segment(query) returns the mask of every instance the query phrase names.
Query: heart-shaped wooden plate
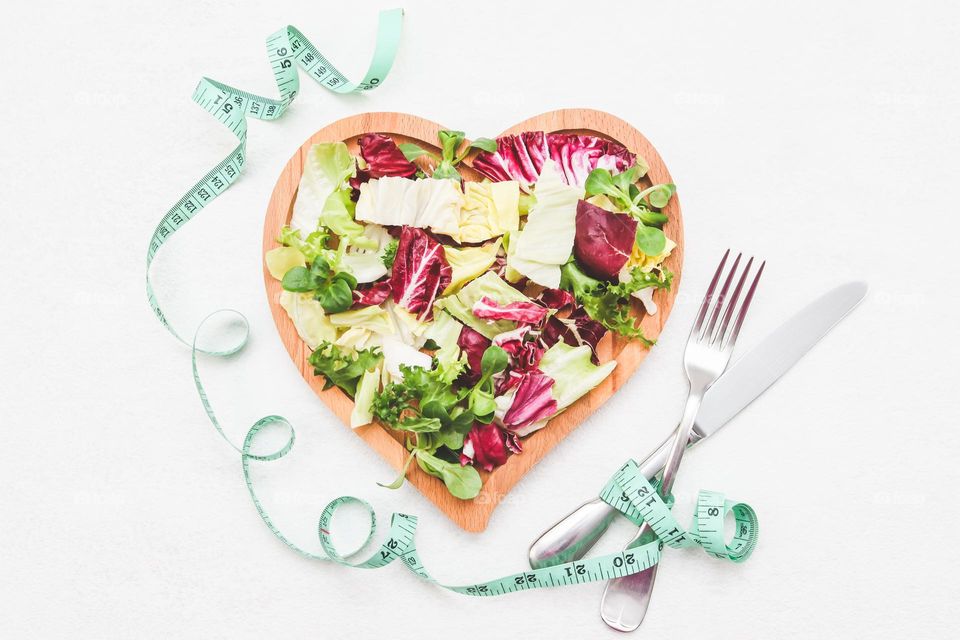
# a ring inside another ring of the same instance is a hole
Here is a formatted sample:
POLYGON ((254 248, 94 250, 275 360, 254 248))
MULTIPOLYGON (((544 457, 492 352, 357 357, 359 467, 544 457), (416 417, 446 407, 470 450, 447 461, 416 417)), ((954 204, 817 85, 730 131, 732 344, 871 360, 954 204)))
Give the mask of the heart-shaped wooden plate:
MULTIPOLYGON (((410 483, 462 528, 469 531, 483 531, 496 506, 524 474, 623 385, 647 355, 648 349, 639 342, 622 339, 608 332, 597 347, 601 363, 615 358, 619 364, 603 383, 549 422, 548 426, 523 439, 523 453, 510 456, 507 462, 490 473, 482 472, 483 487, 476 499, 465 501, 453 497, 440 481, 413 465, 407 476, 410 483)), ((344 141, 353 154, 358 154, 357 140, 363 133, 376 132, 390 135, 397 142, 412 142, 438 153, 437 132, 445 127, 416 116, 398 113, 365 113, 337 121, 313 134, 290 159, 279 178, 271 197, 266 214, 263 241, 264 253, 278 246, 276 238, 281 227, 289 222, 308 149, 316 142, 344 141)), ((542 114, 515 125, 501 135, 537 130, 597 135, 620 143, 646 160, 649 166, 646 184, 671 183, 672 179, 659 154, 641 133, 626 122, 607 113, 585 109, 565 109, 542 114)), ((267 296, 280 337, 302 376, 316 393, 347 426, 354 402, 337 387, 323 391, 323 378, 315 376, 308 362, 310 351, 300 338, 292 322, 279 304, 280 284, 264 269, 267 296)), ((658 337, 671 311, 680 282, 684 243, 682 219, 678 198, 674 196, 664 211, 670 218, 663 231, 678 245, 664 264, 675 274, 671 291, 658 291, 653 297, 659 308, 658 314, 643 317, 642 326, 647 336, 654 339, 658 337)), ((398 471, 408 455, 397 434, 378 424, 371 424, 354 430, 361 437, 398 471)), ((460 166, 465 180, 477 180, 482 178, 470 168, 460 166)), ((642 306, 635 301, 635 312, 642 313, 642 306)))

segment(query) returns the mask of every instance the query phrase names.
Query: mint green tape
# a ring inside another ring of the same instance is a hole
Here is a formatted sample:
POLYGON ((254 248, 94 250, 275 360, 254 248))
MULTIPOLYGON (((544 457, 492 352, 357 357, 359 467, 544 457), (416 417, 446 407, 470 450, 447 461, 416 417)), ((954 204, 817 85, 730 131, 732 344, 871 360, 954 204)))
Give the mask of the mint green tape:
POLYGON ((383 82, 395 58, 401 32, 402 10, 381 12, 376 49, 368 71, 360 83, 351 83, 295 27, 288 27, 267 38, 268 55, 280 95, 279 100, 257 96, 204 77, 192 98, 238 137, 239 146, 184 194, 157 225, 148 247, 146 287, 149 302, 160 322, 180 341, 190 346, 194 382, 207 416, 221 437, 240 454, 245 482, 258 514, 273 534, 284 544, 305 557, 363 569, 381 568, 397 560, 417 576, 450 591, 473 596, 487 596, 606 580, 640 572, 659 562, 662 543, 675 548, 699 546, 712 556, 736 562, 743 562, 757 545, 757 516, 748 505, 725 500, 720 493, 701 491, 693 524, 687 532, 678 525, 669 508, 632 460, 621 467, 601 492, 601 497, 638 526, 646 520, 661 539, 617 553, 535 570, 529 570, 485 582, 459 586, 440 584, 426 571, 415 546, 416 516, 392 513, 387 539, 365 560, 352 560, 373 540, 378 526, 375 512, 365 500, 347 496, 337 498, 324 508, 319 519, 318 536, 323 555, 307 551, 288 539, 272 521, 254 488, 250 463, 277 460, 290 452, 295 441, 295 428, 282 416, 272 415, 259 419, 248 431, 240 448, 228 439, 201 382, 197 355, 228 356, 243 350, 249 335, 249 323, 243 315, 233 310, 216 311, 199 324, 191 343, 186 342, 174 329, 161 309, 150 280, 150 267, 157 252, 172 235, 236 181, 245 163, 247 117, 272 121, 282 116, 299 91, 298 67, 331 92, 343 94, 374 89, 383 82), (336 511, 345 504, 359 505, 369 516, 369 532, 359 550, 342 554, 334 545, 329 531, 336 511), (197 344, 201 329, 212 316, 222 313, 236 314, 244 333, 234 345, 220 350, 203 350, 197 344), (259 434, 269 427, 285 429, 286 439, 280 447, 270 453, 254 453, 253 444, 259 434), (724 519, 728 511, 734 514, 735 524, 731 543, 725 543, 724 519))
MULTIPOLYGON (((239 143, 235 149, 188 190, 163 217, 153 233, 148 249, 146 264, 146 289, 149 303, 160 322, 181 342, 189 345, 174 329, 163 312, 153 289, 150 277, 150 267, 158 251, 171 236, 237 180, 246 162, 247 117, 271 121, 282 117, 299 92, 299 67, 323 87, 335 93, 344 94, 375 89, 382 83, 391 69, 399 44, 403 13, 401 8, 380 12, 376 49, 368 70, 361 82, 352 84, 297 28, 289 26, 267 37, 267 54, 281 98, 277 99, 258 96, 205 77, 200 81, 191 98, 237 136, 239 143)), ((228 349, 210 353, 214 355, 229 355, 243 348, 242 342, 228 349)))

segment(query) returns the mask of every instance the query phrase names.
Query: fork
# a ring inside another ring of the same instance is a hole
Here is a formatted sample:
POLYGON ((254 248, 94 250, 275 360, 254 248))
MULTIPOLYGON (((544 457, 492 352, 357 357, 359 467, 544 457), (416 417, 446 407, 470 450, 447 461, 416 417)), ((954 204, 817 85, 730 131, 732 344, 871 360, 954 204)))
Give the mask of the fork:
MULTIPOLYGON (((728 299, 727 295, 737 273, 743 254, 737 256, 719 291, 717 289, 730 253, 729 248, 725 253, 710 283, 691 331, 684 353, 684 366, 690 387, 683 415, 676 430, 658 490, 664 500, 669 496, 704 394, 726 369, 738 336, 766 263, 760 265, 741 305, 737 308, 737 304, 753 264, 753 258, 749 259, 728 299)), ((632 631, 638 628, 646 614, 659 563, 641 572, 608 581, 601 602, 601 616, 608 626, 620 631, 632 631)), ((657 536, 645 522, 636 535, 627 545, 628 549, 656 540, 657 536)))

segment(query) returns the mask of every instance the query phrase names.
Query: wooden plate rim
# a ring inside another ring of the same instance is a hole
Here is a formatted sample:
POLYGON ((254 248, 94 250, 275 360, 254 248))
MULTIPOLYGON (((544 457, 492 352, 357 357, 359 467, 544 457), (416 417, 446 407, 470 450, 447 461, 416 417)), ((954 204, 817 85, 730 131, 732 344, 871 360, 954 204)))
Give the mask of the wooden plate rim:
MULTIPOLYGON (((554 447, 623 385, 647 355, 648 350, 636 341, 615 340, 608 334, 597 347, 602 361, 615 357, 618 362, 617 368, 603 383, 551 421, 548 427, 523 440, 523 454, 510 456, 507 463, 484 476, 484 486, 477 498, 466 502, 452 497, 439 480, 423 472, 414 464, 407 480, 464 530, 478 532, 485 528, 494 510, 516 483, 554 447)), ((413 115, 393 112, 370 112, 344 118, 316 131, 294 154, 281 172, 268 204, 263 231, 263 253, 278 246, 275 238, 280 227, 289 221, 307 150, 314 143, 324 141, 344 141, 356 152, 356 138, 367 132, 380 132, 416 141, 431 148, 441 125, 413 115)), ((534 116, 508 128, 501 135, 529 130, 560 131, 596 134, 619 142, 645 158, 649 166, 649 177, 654 183, 673 182, 660 154, 636 128, 616 116, 592 109, 562 109, 534 116)), ((324 391, 322 379, 314 375, 307 361, 309 350, 299 337, 293 324, 278 302, 280 283, 272 278, 264 265, 263 272, 268 303, 282 342, 306 382, 348 427, 353 401, 337 388, 324 391)), ((677 245, 665 265, 675 274, 671 291, 657 293, 655 297, 659 310, 655 316, 645 316, 641 323, 647 336, 657 339, 672 310, 680 284, 684 248, 683 223, 679 200, 675 195, 665 211, 670 219, 663 229, 677 245)), ((383 426, 373 424, 354 430, 396 470, 401 468, 408 452, 383 426)))

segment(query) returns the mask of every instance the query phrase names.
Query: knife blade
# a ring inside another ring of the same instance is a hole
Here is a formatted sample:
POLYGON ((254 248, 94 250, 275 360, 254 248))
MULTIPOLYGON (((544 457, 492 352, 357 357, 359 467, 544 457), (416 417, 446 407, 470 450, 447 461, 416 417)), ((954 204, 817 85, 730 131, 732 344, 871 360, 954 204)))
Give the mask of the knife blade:
MULTIPOLYGON (((771 386, 826 334, 859 304, 868 290, 866 282, 854 281, 837 287, 819 297, 792 316, 738 360, 726 371, 705 395, 690 440, 691 445, 715 433, 771 386)), ((584 504, 542 534, 531 546, 528 553, 531 567, 538 568, 559 564, 583 557, 607 529, 617 512, 601 500, 596 499, 584 504)), ((669 438, 639 466, 651 478, 662 470, 673 437, 669 438)))
POLYGON ((769 388, 863 299, 867 290, 866 282, 855 281, 839 286, 819 297, 790 318, 735 362, 731 366, 706 393, 694 427, 702 438, 712 435, 769 388))

